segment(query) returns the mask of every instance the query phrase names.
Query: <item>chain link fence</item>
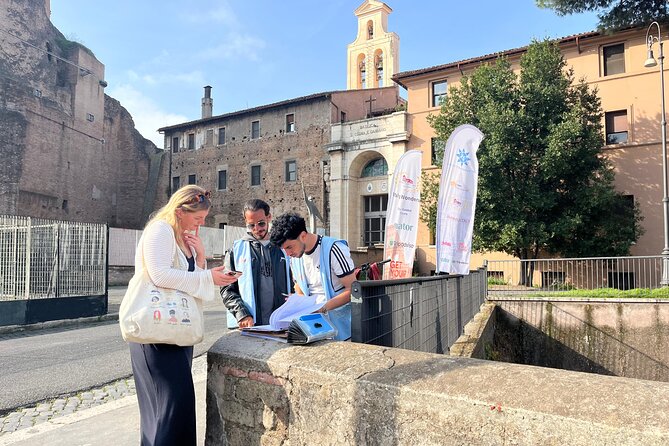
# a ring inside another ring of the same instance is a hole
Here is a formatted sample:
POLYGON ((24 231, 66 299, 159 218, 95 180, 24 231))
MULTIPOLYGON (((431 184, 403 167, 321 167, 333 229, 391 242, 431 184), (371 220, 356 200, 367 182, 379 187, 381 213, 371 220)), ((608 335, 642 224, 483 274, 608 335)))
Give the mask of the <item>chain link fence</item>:
POLYGON ((102 224, 67 222, 15 216, 0 215, 0 301, 39 299, 63 297, 104 295, 106 291, 107 249, 107 226, 102 224))

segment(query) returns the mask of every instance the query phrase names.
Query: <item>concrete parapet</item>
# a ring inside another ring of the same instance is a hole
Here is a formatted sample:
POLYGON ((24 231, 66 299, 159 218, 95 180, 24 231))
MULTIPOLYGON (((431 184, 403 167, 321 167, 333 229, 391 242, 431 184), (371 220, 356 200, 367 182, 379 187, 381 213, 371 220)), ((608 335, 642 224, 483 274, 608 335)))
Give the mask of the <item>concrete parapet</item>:
POLYGON ((464 332, 449 349, 449 354, 462 357, 484 359, 491 359, 486 356, 486 348, 493 345, 496 326, 495 309, 495 304, 487 302, 481 306, 480 310, 468 324, 464 328, 464 332))
POLYGON ((611 445, 669 445, 669 414, 665 409, 669 394, 669 384, 454 357, 344 342, 323 342, 308 346, 294 346, 242 336, 236 331, 218 340, 208 353, 207 416, 206 445, 277 444, 305 445, 309 444, 422 445, 611 445))

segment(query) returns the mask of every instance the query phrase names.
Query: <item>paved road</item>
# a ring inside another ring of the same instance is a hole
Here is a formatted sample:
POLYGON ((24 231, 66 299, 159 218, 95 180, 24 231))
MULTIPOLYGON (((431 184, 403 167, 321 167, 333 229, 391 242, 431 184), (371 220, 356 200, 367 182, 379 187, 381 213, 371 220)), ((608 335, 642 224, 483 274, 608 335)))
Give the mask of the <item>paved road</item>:
MULTIPOLYGON (((131 375, 131 369, 127 344, 123 341, 116 320, 73 327, 54 328, 9 334, 0 337, 0 414, 39 402, 97 387, 131 375)), ((225 322, 226 312, 221 300, 205 305, 205 322, 206 332, 205 341, 195 347, 195 357, 205 353, 215 341, 227 331, 225 322)), ((110 294, 110 312, 119 307, 110 294)))

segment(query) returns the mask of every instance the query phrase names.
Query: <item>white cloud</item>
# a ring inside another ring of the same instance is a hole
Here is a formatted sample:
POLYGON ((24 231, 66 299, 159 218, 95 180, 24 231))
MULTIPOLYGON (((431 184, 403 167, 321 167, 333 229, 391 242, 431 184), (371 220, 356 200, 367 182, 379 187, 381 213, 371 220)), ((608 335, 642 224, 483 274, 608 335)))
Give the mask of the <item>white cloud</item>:
POLYGON ((216 8, 208 11, 197 13, 189 13, 184 16, 187 21, 194 23, 203 23, 212 22, 222 24, 231 27, 237 27, 239 24, 236 16, 228 4, 226 3, 220 5, 216 8))
POLYGON ((229 33, 224 41, 218 46, 207 48, 197 53, 196 57, 202 60, 213 60, 239 58, 239 57, 251 60, 259 60, 259 51, 266 47, 265 42, 261 39, 253 36, 236 33, 229 33))
POLYGON ((157 132, 157 129, 163 127, 188 121, 189 119, 184 116, 163 111, 159 106, 148 97, 141 92, 130 85, 125 84, 114 88, 109 88, 108 94, 119 101, 130 113, 135 123, 136 129, 146 138, 154 142, 159 148, 163 148, 164 144, 163 136, 157 132))
POLYGON ((201 71, 197 70, 185 73, 174 73, 162 72, 158 74, 140 74, 133 70, 127 70, 126 74, 129 80, 133 82, 141 81, 149 85, 168 84, 190 84, 199 85, 205 82, 203 73, 201 71))

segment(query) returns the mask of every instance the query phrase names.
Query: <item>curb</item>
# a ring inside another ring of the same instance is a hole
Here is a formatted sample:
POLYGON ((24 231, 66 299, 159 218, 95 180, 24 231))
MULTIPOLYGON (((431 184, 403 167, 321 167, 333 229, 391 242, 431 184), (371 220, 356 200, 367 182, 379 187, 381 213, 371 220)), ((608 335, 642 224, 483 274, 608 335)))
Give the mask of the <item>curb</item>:
POLYGON ((53 328, 68 327, 78 326, 97 322, 118 321, 118 313, 111 313, 99 316, 86 317, 74 319, 68 319, 42 322, 33 324, 1 326, 0 329, 0 335, 24 332, 53 328))

